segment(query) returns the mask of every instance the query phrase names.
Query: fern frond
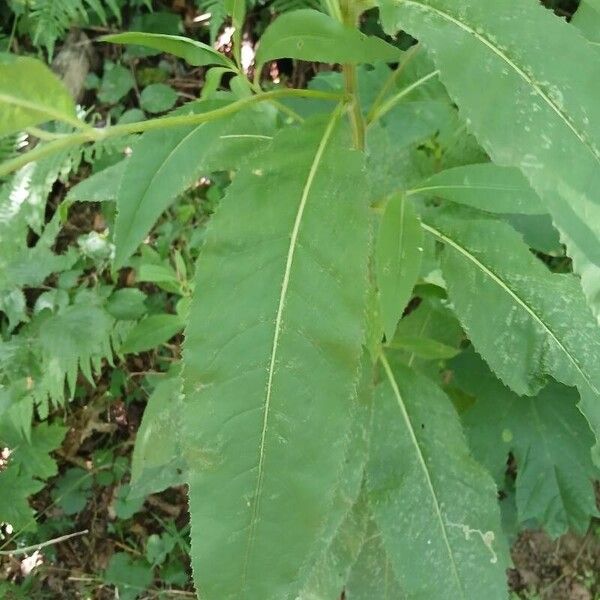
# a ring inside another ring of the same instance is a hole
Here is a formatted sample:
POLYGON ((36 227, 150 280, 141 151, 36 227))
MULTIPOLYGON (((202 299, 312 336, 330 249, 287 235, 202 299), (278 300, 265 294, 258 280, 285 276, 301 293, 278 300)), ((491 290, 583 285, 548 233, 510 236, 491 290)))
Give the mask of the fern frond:
POLYGON ((26 19, 30 23, 31 35, 34 45, 47 48, 49 56, 53 55, 56 42, 74 25, 89 22, 89 12, 94 13, 105 25, 111 14, 121 23, 121 13, 116 0, 32 0, 28 5, 29 11, 26 15, 26 19))

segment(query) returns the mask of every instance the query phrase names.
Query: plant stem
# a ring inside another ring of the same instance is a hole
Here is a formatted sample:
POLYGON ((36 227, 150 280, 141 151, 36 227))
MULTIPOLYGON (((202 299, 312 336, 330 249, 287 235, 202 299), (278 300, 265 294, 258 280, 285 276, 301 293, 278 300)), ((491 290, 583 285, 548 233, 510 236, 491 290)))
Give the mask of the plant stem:
POLYGON ((88 142, 96 142, 111 138, 181 126, 192 126, 219 119, 231 115, 248 106, 265 101, 270 101, 285 97, 293 97, 312 98, 325 100, 338 101, 342 98, 342 94, 318 91, 319 90, 282 89, 259 94, 242 99, 218 109, 204 113, 166 117, 134 123, 112 126, 104 128, 90 128, 64 137, 40 146, 0 165, 0 177, 4 177, 26 165, 71 147, 79 146, 88 142))
POLYGON ((326 0, 326 6, 330 16, 339 21, 343 20, 341 11, 338 0, 326 0))
POLYGON ((19 19, 19 15, 15 13, 13 24, 10 35, 8 43, 7 50, 8 52, 12 52, 12 47, 16 36, 16 32, 19 19))
MULTIPOLYGON (((343 69, 346 95, 349 97, 349 115, 353 133, 353 137, 354 147, 359 150, 364 150, 366 145, 366 123, 361 108, 359 95, 357 67, 353 64, 344 64, 343 69)), ((343 5, 346 10, 342 11, 339 0, 333 0, 343 23, 346 27, 358 28, 359 20, 359 15, 347 10, 349 6, 343 5)))
POLYGON ((368 120, 368 126, 369 126, 376 122, 386 114, 405 97, 413 91, 426 83, 435 77, 439 75, 439 71, 437 70, 426 75, 400 91, 398 93, 378 107, 375 110, 368 120))
POLYGON ((355 149, 364 150, 366 137, 366 127, 360 104, 358 93, 358 85, 357 70, 355 65, 344 65, 344 70, 345 90, 350 99, 349 107, 350 111, 350 119, 353 132, 353 138, 355 149))

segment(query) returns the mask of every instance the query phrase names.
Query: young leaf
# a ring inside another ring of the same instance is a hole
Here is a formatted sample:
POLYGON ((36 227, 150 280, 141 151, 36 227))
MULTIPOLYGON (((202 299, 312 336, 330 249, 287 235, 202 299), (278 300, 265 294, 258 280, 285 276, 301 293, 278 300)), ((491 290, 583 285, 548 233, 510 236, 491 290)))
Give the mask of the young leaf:
POLYGON ((190 450, 197 466, 190 477, 193 563, 197 585, 207 599, 259 598, 268 600, 286 597, 302 585, 298 578, 304 566, 311 565, 323 546, 319 538, 326 521, 346 451, 350 409, 359 368, 366 294, 369 235, 368 201, 361 154, 348 148, 350 131, 336 129, 338 110, 324 128, 320 122, 306 122, 302 127, 283 130, 268 148, 255 156, 236 176, 211 223, 200 260, 184 353, 184 389, 188 406, 184 423, 198 448, 190 450))
POLYGON ((499 485, 503 484, 508 454, 512 452, 517 464, 516 497, 519 520, 522 524, 532 519, 552 536, 557 537, 571 530, 583 536, 587 530, 591 519, 599 515, 596 505, 593 482, 599 475, 590 458, 589 448, 593 443, 593 435, 576 405, 579 396, 574 390, 552 382, 535 397, 519 397, 501 384, 491 373, 483 361, 472 352, 467 352, 451 363, 458 386, 476 397, 476 403, 463 417, 474 454, 495 476, 499 485))
POLYGON ((384 379, 376 391, 375 410, 370 460, 367 469, 370 504, 386 550, 401 588, 409 598, 480 598, 505 600, 507 595, 505 573, 509 554, 502 535, 495 486, 490 476, 470 456, 458 417, 450 400, 428 379, 405 367, 392 368, 383 354, 384 379))
POLYGON ((600 317, 600 202, 597 191, 600 187, 600 104, 597 100, 600 90, 600 64, 597 51, 578 31, 537 2, 513 0, 498 0, 494 2, 442 0, 379 0, 383 24, 388 32, 404 29, 419 39, 429 51, 441 74, 442 79, 480 143, 497 164, 519 168, 526 176, 553 218, 578 272, 588 301, 596 317, 600 317))
POLYGON ((454 314, 443 302, 436 298, 423 298, 419 306, 400 321, 394 338, 390 342, 388 347, 392 350, 395 358, 420 373, 436 376, 439 370, 437 364, 430 361, 448 358, 458 353, 461 340, 464 338, 464 334, 454 314))
POLYGON ((387 340, 392 340, 398 322, 409 301, 420 272, 423 249, 423 230, 410 201, 403 195, 396 195, 389 200, 379 226, 376 245, 376 267, 382 317, 387 340))
POLYGON ((98 40, 106 42, 121 44, 129 44, 143 46, 171 54, 183 59, 192 66, 199 66, 218 65, 233 68, 234 66, 229 59, 207 44, 182 36, 140 32, 127 32, 103 36, 98 40))
POLYGON ((256 60, 259 70, 266 62, 280 58, 290 58, 308 61, 351 64, 370 63, 381 61, 393 62, 399 60, 401 51, 379 38, 366 36, 358 30, 344 25, 326 14, 310 9, 303 9, 282 14, 270 25, 262 36, 256 56, 256 60))
MULTIPOLYGON (((269 130, 267 118, 261 110, 248 109, 230 118, 214 121, 191 127, 187 126, 158 130, 144 134, 134 146, 131 158, 127 160, 117 199, 118 212, 115 225, 115 242, 116 246, 115 267, 121 267, 147 235, 158 218, 171 204, 176 197, 203 175, 215 170, 227 170, 234 167, 247 154, 271 139, 263 134, 269 130)), ((218 100, 204 100, 183 107, 177 113, 204 112, 226 105, 228 101, 218 100)))
POLYGON ((409 196, 415 194, 446 199, 452 202, 469 206, 492 213, 500 213, 534 215, 541 215, 547 212, 526 179, 518 169, 507 167, 500 167, 492 163, 486 163, 452 168, 433 175, 419 184, 413 189, 407 192, 409 196))
POLYGON ((75 124, 79 123, 76 117, 75 104, 62 82, 41 62, 32 58, 4 53, 0 53, 0 138, 46 122, 55 120, 75 124))
POLYGON ((181 316, 169 314, 156 314, 147 317, 138 323, 129 333, 120 348, 120 352, 124 354, 139 353, 152 349, 167 342, 184 329, 185 323, 181 316))
MULTIPOLYGON (((518 234, 506 224, 481 217, 468 217, 462 210, 454 213, 423 217, 424 229, 446 246, 442 259, 443 273, 454 308, 475 348, 484 358, 498 377, 518 394, 535 395, 546 382, 549 375, 568 386, 577 386, 581 395, 580 407, 596 436, 600 438, 600 330, 586 304, 577 279, 572 275, 553 274, 529 251, 518 234)), ((600 459, 598 443, 594 449, 595 459, 600 459)))

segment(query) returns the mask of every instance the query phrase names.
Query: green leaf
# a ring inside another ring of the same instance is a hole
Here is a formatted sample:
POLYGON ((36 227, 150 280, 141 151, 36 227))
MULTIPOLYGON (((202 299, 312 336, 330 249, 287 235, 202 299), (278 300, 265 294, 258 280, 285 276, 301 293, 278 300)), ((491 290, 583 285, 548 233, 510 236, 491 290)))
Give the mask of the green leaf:
POLYGON ((246 14, 246 0, 224 0, 225 9, 227 14, 231 15, 232 19, 232 24, 237 30, 241 29, 244 23, 246 14))
POLYGON ((454 314, 441 300, 433 298, 423 298, 419 306, 400 321, 395 336, 389 344, 389 348, 394 351, 395 358, 417 371, 424 374, 435 375, 439 370, 437 364, 432 365, 429 361, 449 358, 451 353, 456 354, 464 334, 454 314))
POLYGON ((26 437, 23 432, 19 431, 4 418, 0 426, 0 441, 4 447, 11 449, 10 465, 18 466, 21 474, 45 480, 57 474, 57 466, 55 461, 49 454, 60 446, 68 429, 58 424, 42 423, 31 429, 30 435, 26 437))
POLYGON ((144 502, 144 497, 137 496, 130 493, 130 484, 123 484, 118 489, 118 491, 114 499, 114 508, 115 514, 118 519, 125 520, 132 518, 134 514, 138 512, 142 509, 144 502))
POLYGON ((382 22, 388 32, 404 29, 424 44, 440 71, 440 75, 470 128, 495 163, 504 166, 517 167, 524 173, 553 218, 579 275, 588 301, 596 317, 600 317, 600 200, 596 191, 600 188, 600 103, 596 100, 600 93, 600 64, 597 51, 576 29, 535 1, 499 0, 494 2, 442 0, 380 0, 382 22))
POLYGON ((140 98, 140 105, 143 110, 150 113, 158 113, 165 112, 171 109, 177 101, 178 96, 175 90, 166 84, 156 83, 147 86, 142 92, 140 98))
MULTIPOLYGON (((133 147, 133 154, 126 164, 117 199, 118 212, 115 227, 115 240, 116 246, 115 267, 121 267, 147 235, 160 215, 169 207, 176 197, 202 176, 216 170, 227 170, 236 166, 243 157, 271 139, 264 133, 269 131, 268 118, 262 110, 249 109, 241 112, 232 117, 191 127, 187 126, 164 129, 144 134, 133 147)), ((189 104, 178 110, 176 114, 202 113, 224 106, 229 102, 220 100, 206 100, 189 104)))
POLYGON ((181 432, 183 424, 184 406, 181 390, 182 382, 180 376, 172 376, 160 382, 148 399, 141 425, 138 431, 132 459, 131 496, 143 497, 152 493, 159 492, 171 486, 184 484, 187 468, 187 464, 182 449, 181 432))
POLYGON ((90 472, 78 467, 67 469, 58 480, 55 487, 52 491, 52 497, 54 501, 63 511, 67 515, 73 515, 82 511, 85 507, 90 497, 93 482, 92 477, 92 472, 90 472))
POLYGON ((547 212, 524 176, 517 168, 500 167, 492 163, 485 163, 452 168, 436 174, 417 185, 414 189, 408 191, 407 196, 415 194, 446 199, 450 201, 493 213, 500 213, 534 215, 541 215, 547 212))
POLYGON ((181 332, 185 325, 185 323, 181 316, 169 314, 159 314, 155 315, 150 315, 135 325, 126 338, 120 348, 120 352, 124 354, 133 354, 151 350, 167 342, 176 335, 181 332))
POLYGON ((142 317, 147 312, 146 303, 147 296, 142 291, 136 288, 125 288, 115 291, 109 298, 106 305, 106 311, 117 320, 136 320, 142 317))
POLYGON ((30 476, 22 474, 16 466, 11 466, 0 472, 0 494, 2 498, 2 502, 0 502, 0 522, 12 524, 13 529, 18 530, 22 529, 34 523, 34 511, 29 507, 28 498, 41 490, 44 486, 43 482, 30 476))
POLYGON ((571 23, 580 30, 591 43, 596 46, 600 46, 600 0, 581 0, 579 7, 572 19, 571 23))
POLYGON ((193 66, 219 65, 227 67, 234 67, 230 60, 210 46, 201 42, 181 36, 154 33, 134 32, 128 32, 110 35, 99 38, 100 41, 122 44, 132 44, 146 47, 174 55, 185 60, 189 64, 193 66))
POLYGON ((522 235, 525 242, 529 247, 548 255, 561 256, 565 253, 560 241, 560 236, 558 232, 554 227, 550 215, 537 215, 507 214, 503 218, 507 222, 518 232, 522 235))
MULTIPOLYGON (((350 573, 345 588, 347 596, 353 600, 403 600, 407 598, 400 588, 388 555, 382 541, 381 532, 375 523, 371 520, 367 533, 366 539, 350 573)), ((329 600, 329 598, 322 598, 321 600, 329 600)))
POLYGON ((353 407, 349 437, 344 463, 334 495, 333 504, 328 516, 325 528, 320 537, 323 548, 308 576, 300 594, 301 600, 312 600, 334 598, 338 597, 345 584, 348 573, 362 545, 366 531, 368 512, 364 495, 359 497, 364 479, 364 469, 368 455, 368 450, 372 420, 373 396, 373 365, 369 355, 363 352, 360 380, 357 391, 357 401, 353 407))
POLYGON ((130 70, 121 64, 115 64, 107 60, 104 65, 104 73, 101 85, 97 95, 100 101, 109 104, 116 104, 135 87, 135 80, 130 70))
MULTIPOLYGON (((600 330, 588 307, 576 277, 572 275, 553 274, 531 253, 517 233, 504 223, 468 216, 462 211, 423 218, 425 230, 446 245, 442 258, 443 273, 454 308, 476 350, 482 355, 497 376, 518 394, 535 395, 551 376, 566 385, 578 387, 581 395, 580 407, 596 436, 600 436, 600 330)), ((600 447, 597 443, 593 453, 599 459, 600 447)))
POLYGON ((79 125, 76 115, 74 102, 63 83, 41 62, 32 58, 4 53, 0 53, 0 138, 46 122, 54 120, 79 125))
POLYGON ((184 387, 188 407, 184 426, 195 441, 194 469, 190 483, 193 559, 197 585, 208 599, 260 598, 266 600, 283 598, 299 591, 301 573, 323 547, 320 539, 346 451, 350 408, 358 375, 366 297, 369 227, 366 185, 361 154, 349 149, 349 130, 335 128, 339 108, 324 129, 320 122, 307 122, 301 127, 284 130, 236 176, 211 223, 198 267, 191 317, 186 333, 184 387))
POLYGON ((146 541, 146 553, 145 551, 146 560, 153 566, 163 564, 170 552, 174 549, 177 539, 168 533, 162 534, 164 535, 151 534, 146 541))
POLYGON ((424 337, 410 336, 401 335, 393 339, 395 340, 386 347, 393 349, 399 349, 414 355, 417 357, 429 360, 444 359, 449 359, 455 357, 459 351, 458 349, 439 342, 435 340, 424 337))
POLYGON ((93 202, 116 201, 121 181, 126 168, 128 159, 124 159, 115 164, 92 175, 79 183, 69 190, 67 197, 67 201, 84 202, 93 202))
POLYGON ((306 586, 300 594, 297 600, 326 600, 339 598, 345 587, 351 569, 358 557, 366 536, 369 515, 365 498, 361 498, 349 512, 344 519, 327 549, 319 559, 306 586))
POLYGON ((571 530, 581 535, 586 534, 591 518, 599 515, 596 505, 593 481, 598 479, 600 473, 592 464, 589 449, 593 442, 593 436, 584 418, 576 407, 578 396, 574 390, 552 382, 535 397, 519 397, 501 384, 491 373, 483 361, 471 351, 462 355, 451 364, 458 385, 477 399, 475 405, 463 416, 471 446, 476 457, 494 474, 498 484, 502 487, 509 452, 512 452, 517 465, 516 496, 518 515, 521 524, 533 520, 553 537, 557 537, 571 530))
POLYGON ((401 51, 379 38, 366 36, 358 30, 344 25, 326 14, 310 9, 304 9, 282 14, 269 26, 261 38, 255 61, 260 69, 266 62, 280 58, 290 58, 308 61, 351 64, 370 63, 381 61, 394 62, 399 60, 401 51))
POLYGON ((502 535, 495 486, 490 476, 470 457, 458 417, 450 400, 433 383, 408 368, 398 366, 393 370, 383 356, 384 380, 377 389, 370 461, 367 469, 370 504, 395 574, 402 589, 409 598, 466 598, 507 599, 505 571, 508 565, 508 550, 502 535))
POLYGON ((142 559, 134 558, 125 552, 118 552, 112 555, 104 576, 105 583, 115 586, 118 591, 118 597, 123 600, 133 600, 143 594, 146 589, 150 586, 153 580, 153 571, 151 566, 142 559))
POLYGON ((392 340, 399 320, 411 297, 420 272, 423 250, 423 232, 417 215, 408 199, 403 195, 396 195, 389 200, 379 226, 376 244, 376 267, 382 318, 387 339, 392 340))

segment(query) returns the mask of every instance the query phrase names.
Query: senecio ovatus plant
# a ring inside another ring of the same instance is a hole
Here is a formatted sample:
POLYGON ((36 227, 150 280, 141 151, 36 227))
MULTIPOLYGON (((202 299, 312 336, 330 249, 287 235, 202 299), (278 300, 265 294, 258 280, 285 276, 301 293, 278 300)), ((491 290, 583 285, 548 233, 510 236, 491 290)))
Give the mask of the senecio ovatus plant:
POLYGON ((83 122, 62 84, 38 60, 7 54, 0 59, 0 135, 29 131, 40 143, 0 166, 3 177, 64 149, 135 134, 131 157, 79 184, 116 202, 114 270, 126 267, 160 216, 184 190, 215 171, 228 171, 232 181, 207 227, 185 330, 182 373, 158 387, 147 413, 134 459, 134 475, 152 490, 164 485, 169 466, 176 463, 189 488, 193 572, 199 596, 208 600, 339 599, 368 600, 388 598, 493 600, 507 597, 508 543, 519 527, 543 527, 554 537, 571 530, 582 533, 597 514, 593 488, 600 452, 600 224, 600 8, 597 0, 585 1, 571 24, 532 0, 379 0, 326 0, 320 10, 302 9, 276 17, 259 40, 252 79, 241 70, 240 51, 245 2, 226 1, 235 31, 232 60, 198 41, 181 37, 132 32, 104 37, 104 42, 147 46, 207 68, 204 96, 158 119, 101 128, 83 122), (261 82, 262 69, 280 57, 340 65, 315 77, 305 90, 261 82), (364 11, 377 10, 388 41, 362 33, 358 27, 364 11), (44 125, 55 120, 73 132, 59 135, 44 125), (402 31, 407 51, 390 43, 402 31), (219 91, 219 81, 228 73, 230 91, 219 91), (506 474, 509 452, 517 471, 506 474))

